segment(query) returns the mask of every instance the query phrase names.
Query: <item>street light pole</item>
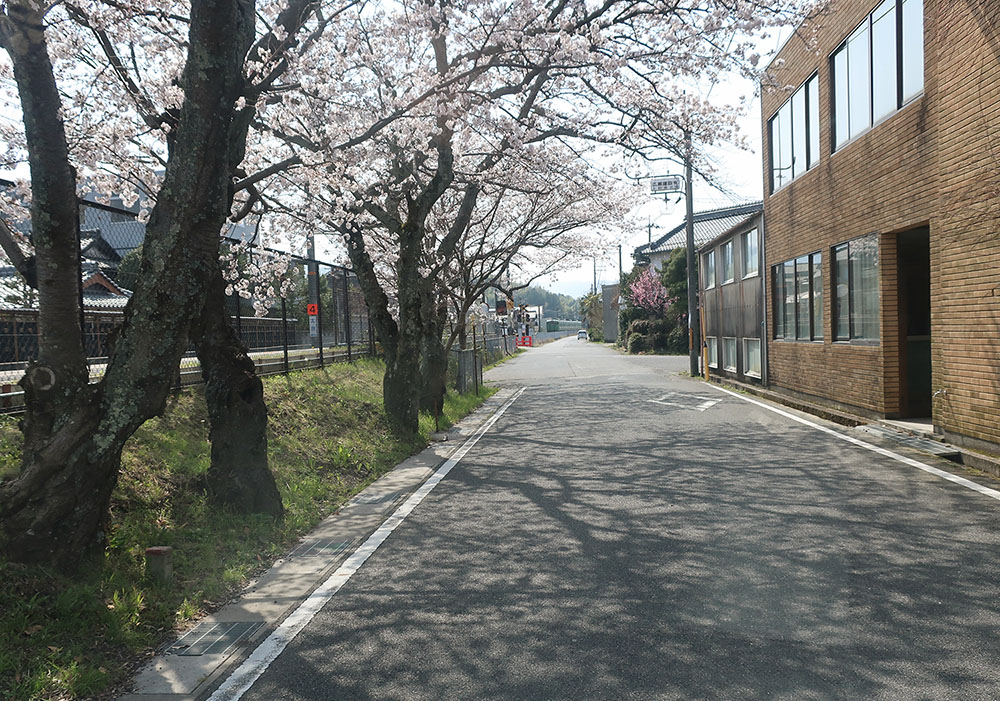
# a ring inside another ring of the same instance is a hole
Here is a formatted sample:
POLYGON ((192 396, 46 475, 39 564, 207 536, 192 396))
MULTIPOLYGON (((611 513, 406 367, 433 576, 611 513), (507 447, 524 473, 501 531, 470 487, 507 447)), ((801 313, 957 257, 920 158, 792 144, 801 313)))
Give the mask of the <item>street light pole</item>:
POLYGON ((690 130, 685 130, 686 235, 686 248, 688 307, 689 343, 690 375, 695 378, 699 373, 700 341, 700 331, 698 321, 698 279, 696 265, 696 256, 694 248, 692 162, 692 139, 690 130))

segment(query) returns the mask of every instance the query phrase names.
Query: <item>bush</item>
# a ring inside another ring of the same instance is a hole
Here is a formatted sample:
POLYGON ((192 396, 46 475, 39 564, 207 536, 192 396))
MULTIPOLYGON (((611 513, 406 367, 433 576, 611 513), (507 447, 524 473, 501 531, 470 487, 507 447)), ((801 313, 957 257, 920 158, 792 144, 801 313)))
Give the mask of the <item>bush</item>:
POLYGON ((588 330, 588 340, 593 342, 604 343, 603 329, 599 328, 592 328, 588 330))
POLYGON ((634 334, 647 335, 651 332, 651 320, 643 318, 634 321, 628 326, 627 334, 630 336, 634 334))
POLYGON ((634 333, 629 336, 627 349, 629 354, 636 354, 650 350, 650 344, 647 336, 639 333, 634 333))
POLYGON ((646 311, 636 307, 623 307, 619 309, 618 322, 618 344, 623 347, 627 347, 627 342, 631 323, 639 319, 644 319, 648 316, 646 311))

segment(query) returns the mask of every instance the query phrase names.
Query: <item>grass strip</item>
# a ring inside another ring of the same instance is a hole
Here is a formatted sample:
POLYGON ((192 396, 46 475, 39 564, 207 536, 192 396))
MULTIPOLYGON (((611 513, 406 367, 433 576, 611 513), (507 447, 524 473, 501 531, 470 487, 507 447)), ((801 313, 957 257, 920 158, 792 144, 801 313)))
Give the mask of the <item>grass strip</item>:
MULTIPOLYGON (((419 435, 402 441, 388 429, 381 398, 384 363, 367 359, 263 379, 269 411, 269 459, 287 511, 283 521, 226 512, 209 504, 202 485, 209 462, 208 428, 203 395, 199 387, 174 396, 165 414, 144 424, 124 449, 120 479, 112 500, 107 536, 109 544, 103 559, 69 579, 44 568, 22 566, 0 560, 0 699, 106 698, 161 644, 189 622, 221 606, 239 592, 250 577, 268 567, 299 538, 368 484, 426 445, 434 426, 433 416, 421 415, 419 435), (158 585, 144 577, 144 548, 153 545, 173 546, 175 580, 171 586, 158 585)), ((17 474, 21 437, 14 417, 0 417, 0 479, 17 474)), ((479 395, 448 394, 441 423, 443 430, 478 406, 496 390, 482 387, 479 395)))

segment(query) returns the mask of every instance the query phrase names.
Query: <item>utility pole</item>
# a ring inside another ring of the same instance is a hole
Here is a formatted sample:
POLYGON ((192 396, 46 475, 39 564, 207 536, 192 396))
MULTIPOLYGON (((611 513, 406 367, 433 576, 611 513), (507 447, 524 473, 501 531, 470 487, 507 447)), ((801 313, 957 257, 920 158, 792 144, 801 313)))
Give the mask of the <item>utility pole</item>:
POLYGON ((622 255, 622 245, 618 243, 618 251, 619 273, 619 285, 621 285, 623 278, 622 255))
POLYGON ((699 363, 701 338, 698 320, 698 281, 694 243, 693 210, 693 195, 692 138, 690 130, 685 130, 685 168, 686 198, 686 252, 687 274, 690 373, 693 378, 699 374, 699 363))
POLYGON ((593 257, 593 284, 592 293, 596 295, 597 289, 597 275, 596 254, 593 257))

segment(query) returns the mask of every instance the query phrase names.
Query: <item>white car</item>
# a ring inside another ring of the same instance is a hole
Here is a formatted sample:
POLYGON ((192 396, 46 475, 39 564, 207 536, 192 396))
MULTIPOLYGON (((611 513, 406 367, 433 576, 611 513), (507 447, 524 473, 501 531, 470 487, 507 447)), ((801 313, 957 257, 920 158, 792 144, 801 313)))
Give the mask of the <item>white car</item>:
POLYGON ((589 338, 587 330, 582 329, 578 331, 577 336, 577 340, 585 340, 585 341, 589 340, 589 338))

